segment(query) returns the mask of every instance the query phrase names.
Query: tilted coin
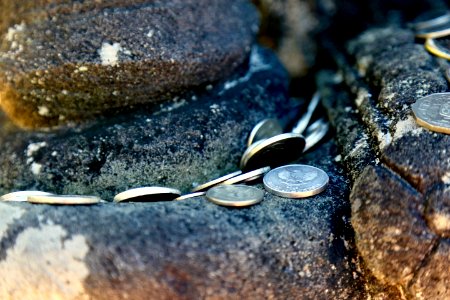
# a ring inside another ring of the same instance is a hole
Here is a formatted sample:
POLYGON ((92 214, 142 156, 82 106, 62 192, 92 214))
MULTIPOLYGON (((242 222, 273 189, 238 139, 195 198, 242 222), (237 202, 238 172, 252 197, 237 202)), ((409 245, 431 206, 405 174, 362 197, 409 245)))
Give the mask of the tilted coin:
POLYGON ((173 200, 177 201, 180 201, 196 197, 203 196, 207 193, 203 191, 201 192, 197 192, 184 195, 181 196, 173 200))
POLYGON ((415 36, 418 38, 422 38, 426 39, 431 38, 437 38, 444 37, 450 34, 450 21, 448 22, 431 27, 415 31, 415 36))
POLYGON ((96 204, 100 202, 101 200, 99 197, 93 196, 66 195, 31 195, 33 196, 28 196, 27 201, 31 203, 38 204, 43 204, 64 205, 79 205, 96 204))
POLYGON ((292 130, 292 133, 295 133, 302 134, 305 130, 310 121, 313 114, 317 107, 320 100, 320 93, 316 92, 313 97, 308 106, 307 111, 297 123, 292 130))
POLYGON ((43 195, 54 195, 51 193, 39 191, 16 191, 18 192, 14 192, 3 195, 0 197, 0 201, 7 201, 22 202, 26 202, 28 197, 28 196, 43 195))
POLYGON ((307 151, 319 143, 326 135, 329 129, 329 125, 324 119, 320 119, 313 124, 309 127, 313 127, 315 129, 310 132, 307 131, 308 134, 305 139, 306 141, 304 151, 305 152, 307 151))
POLYGON ((450 134, 450 93, 436 93, 424 97, 417 100, 412 106, 412 110, 414 114, 416 120, 419 125, 424 127, 430 130, 443 133, 450 134))
POLYGON ((141 202, 148 202, 167 201, 171 201, 181 196, 181 192, 176 189, 161 187, 143 187, 139 188, 136 188, 125 191, 118 194, 114 197, 114 202, 122 202, 126 201, 141 202))
POLYGON ((191 192, 195 192, 204 191, 215 185, 222 183, 222 182, 239 175, 243 172, 239 170, 239 171, 234 172, 221 177, 203 184, 199 185, 193 189, 192 190, 191 192))
POLYGON ((275 195, 288 198, 303 198, 312 196, 320 193, 327 187, 329 180, 328 175, 322 170, 313 166, 297 164, 283 166, 275 169, 274 169, 265 175, 263 181, 265 189, 275 195))
POLYGON ((238 183, 247 182, 255 180, 262 177, 264 175, 268 172, 270 171, 270 167, 262 167, 264 168, 257 169, 243 174, 229 179, 221 183, 221 184, 226 185, 230 185, 238 183))
POLYGON ((448 82, 450 83, 450 67, 448 68, 447 69, 445 75, 448 82))
POLYGON ((275 167, 289 163, 297 159, 302 155, 305 144, 305 139, 301 134, 291 133, 284 133, 271 138, 254 143, 245 151, 241 159, 240 168, 244 171, 254 170, 266 166, 275 167))
POLYGON ((425 13, 421 15, 412 22, 411 27, 415 30, 421 30, 434 27, 450 22, 450 11, 446 10, 431 10, 433 11, 428 11, 425 13))
POLYGON ((444 37, 446 38, 431 39, 427 39, 425 43, 425 47, 428 51, 434 55, 445 59, 450 60, 450 37, 444 37))
POLYGON ((258 123, 252 130, 250 134, 248 139, 247 146, 251 145, 255 142, 275 136, 283 133, 283 130, 281 125, 278 120, 274 119, 265 119, 258 123))
POLYGON ((250 206, 258 203, 262 201, 264 197, 264 191, 254 187, 242 185, 220 185, 212 188, 206 193, 206 197, 209 201, 222 206, 239 207, 250 206))

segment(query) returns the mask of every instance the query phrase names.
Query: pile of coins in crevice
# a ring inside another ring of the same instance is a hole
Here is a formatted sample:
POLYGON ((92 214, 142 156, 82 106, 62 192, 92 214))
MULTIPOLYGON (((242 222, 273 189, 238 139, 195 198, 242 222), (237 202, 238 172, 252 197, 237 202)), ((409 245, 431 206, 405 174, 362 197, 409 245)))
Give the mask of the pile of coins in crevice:
MULTIPOLYGON (((265 195, 264 190, 248 185, 257 181, 263 177, 263 184, 266 190, 275 195, 287 198, 303 198, 315 195, 323 191, 328 184, 329 178, 325 172, 315 167, 297 164, 286 165, 296 160, 306 151, 312 148, 324 138, 328 131, 330 125, 323 119, 318 119, 310 125, 312 116, 317 107, 321 97, 316 93, 310 103, 306 112, 290 132, 285 133, 279 121, 275 119, 265 119, 258 123, 253 129, 249 135, 247 147, 240 162, 240 170, 197 186, 189 194, 183 195, 178 189, 154 186, 134 188, 117 194, 114 198, 114 202, 144 202, 167 201, 180 201, 195 197, 204 196, 212 203, 223 206, 236 207, 241 207, 253 205, 262 201, 265 195)), ((95 196, 59 195, 38 191, 20 191, 7 194, 0 197, 1 201, 25 201, 38 204, 69 205, 85 205, 106 202, 95 196)))

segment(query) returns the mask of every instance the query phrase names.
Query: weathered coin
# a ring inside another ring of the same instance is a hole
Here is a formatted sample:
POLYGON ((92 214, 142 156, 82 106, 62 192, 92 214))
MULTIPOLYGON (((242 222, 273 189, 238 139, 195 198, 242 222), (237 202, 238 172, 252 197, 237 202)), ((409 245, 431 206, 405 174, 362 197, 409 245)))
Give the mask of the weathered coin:
POLYGON ((275 195, 288 198, 303 198, 315 195, 323 191, 327 187, 329 180, 328 175, 322 170, 312 166, 296 164, 292 165, 287 165, 275 169, 266 174, 263 180, 265 189, 275 195))
POLYGON ((430 130, 443 133, 450 134, 450 93, 436 93, 424 97, 417 100, 412 106, 412 110, 414 114, 416 120, 419 125, 424 127, 430 130))
POLYGON ((447 38, 431 39, 427 39, 425 43, 425 47, 428 51, 434 55, 445 59, 450 60, 450 37, 445 37, 447 38))
POLYGON ((22 202, 26 202, 28 197, 28 196, 43 195, 54 195, 51 193, 39 191, 16 191, 18 192, 14 192, 3 195, 0 197, 0 201, 5 201, 22 202))
POLYGON ((191 192, 195 192, 204 191, 210 188, 211 187, 221 183, 229 179, 237 176, 242 174, 242 171, 239 170, 239 171, 234 172, 221 177, 216 179, 200 185, 194 188, 191 192))
POLYGON ((418 38, 422 38, 426 39, 433 38, 437 38, 444 37, 450 34, 450 22, 445 22, 447 23, 440 24, 436 26, 430 27, 416 31, 415 36, 418 38))
POLYGON ((268 139, 257 142, 248 147, 241 158, 240 167, 243 171, 253 170, 267 166, 275 167, 289 163, 299 158, 303 152, 305 145, 305 139, 301 134, 291 133, 284 133, 268 139))
POLYGON ((264 191, 254 187, 243 185, 221 185, 211 188, 206 194, 206 198, 210 201, 218 205, 224 206, 239 207, 250 206, 258 203, 262 201, 264 197, 264 191))
POLYGON ((207 193, 203 191, 201 192, 197 192, 184 195, 181 196, 173 200, 177 201, 180 201, 196 197, 203 196, 207 193))
POLYGON ((255 142, 275 136, 283 133, 283 130, 281 125, 278 120, 274 119, 264 119, 255 126, 252 130, 249 136, 247 144, 248 147, 254 143, 255 142))
POLYGON ((27 201, 31 203, 38 204, 42 204, 65 205, 80 205, 97 204, 102 200, 98 197, 94 196, 89 196, 67 195, 31 195, 33 196, 28 196, 27 201))
POLYGON ((425 13, 421 15, 412 22, 411 27, 415 30, 421 30, 434 27, 450 22, 450 11, 446 10, 431 10, 433 11, 428 11, 425 13))
POLYGON ((148 202, 167 201, 171 201, 181 196, 181 192, 176 189, 161 187, 142 187, 140 188, 136 188, 125 191, 118 194, 114 197, 114 202, 122 202, 126 201, 141 202, 148 202))
POLYGON ((308 106, 307 111, 297 123, 292 130, 292 133, 296 133, 301 134, 304 132, 308 125, 314 112, 316 109, 320 100, 320 96, 319 92, 316 92, 313 97, 308 106))
POLYGON ((221 184, 226 185, 230 185, 238 183, 247 182, 255 180, 260 178, 270 171, 270 167, 262 167, 264 168, 257 169, 243 174, 229 179, 221 183, 221 184))

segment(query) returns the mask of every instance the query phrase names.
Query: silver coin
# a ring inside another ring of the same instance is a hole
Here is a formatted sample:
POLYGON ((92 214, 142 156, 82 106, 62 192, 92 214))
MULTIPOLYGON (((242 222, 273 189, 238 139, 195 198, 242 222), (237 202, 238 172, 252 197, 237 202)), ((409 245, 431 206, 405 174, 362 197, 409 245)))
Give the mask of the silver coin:
POLYGON ((239 171, 234 172, 221 177, 216 179, 200 185, 194 188, 191 192, 195 192, 204 191, 210 188, 211 187, 221 183, 229 179, 237 176, 242 174, 242 171, 239 170, 239 171))
POLYGON ((320 119, 315 122, 309 127, 308 127, 305 145, 304 152, 308 151, 310 149, 319 143, 326 135, 329 129, 329 125, 324 119, 320 119), (311 130, 308 129, 311 127, 311 130))
POLYGON ((142 187, 140 188, 136 188, 125 191, 118 194, 114 197, 114 202, 123 202, 125 201, 142 202, 171 201, 181 196, 181 192, 176 189, 161 187, 142 187))
POLYGON ((448 22, 431 27, 415 31, 415 36, 418 38, 430 39, 433 38, 439 38, 447 36, 450 34, 450 21, 448 21, 448 22))
POLYGON ((283 133, 283 130, 281 125, 278 120, 274 119, 265 119, 258 123, 252 130, 250 134, 248 139, 247 146, 248 147, 254 143, 255 142, 269 138, 283 133))
POLYGON ((308 126, 309 123, 313 114, 317 107, 321 97, 319 92, 316 92, 313 97, 308 106, 307 111, 297 123, 292 130, 292 133, 295 133, 302 134, 308 126))
POLYGON ((16 191, 18 192, 14 192, 3 195, 0 197, 0 201, 5 201, 22 202, 26 202, 28 197, 28 196, 43 195, 54 195, 51 193, 39 191, 16 191))
POLYGON ((203 191, 201 192, 197 192, 184 195, 181 196, 173 200, 177 201, 180 201, 188 199, 197 197, 202 196, 203 196, 207 193, 203 191))
POLYGON ((206 193, 206 197, 209 201, 221 206, 240 207, 250 206, 258 203, 262 201, 264 197, 264 191, 254 187, 243 185, 220 185, 212 188, 206 193))
POLYGON ((268 172, 269 172, 271 168, 269 167, 262 167, 264 168, 257 169, 243 174, 229 179, 221 183, 221 184, 226 185, 230 185, 238 183, 253 181, 260 178, 268 172))
POLYGON ((291 133, 284 133, 262 141, 257 142, 248 147, 241 158, 240 167, 243 171, 253 170, 267 166, 274 167, 280 166, 291 162, 297 159, 302 155, 305 144, 305 139, 301 134, 291 133))
POLYGON ((450 93, 436 93, 424 97, 417 100, 412 106, 412 110, 414 114, 416 120, 418 124, 430 130, 443 133, 450 134, 450 93))
POLYGON ((434 27, 450 22, 450 11, 446 10, 435 10, 433 11, 429 11, 421 15, 413 21, 413 23, 409 25, 415 30, 421 30, 430 28, 434 27))
POLYGON ((79 205, 96 204, 100 202, 101 200, 99 197, 93 196, 66 195, 31 195, 33 196, 28 196, 27 201, 31 203, 38 204, 43 204, 64 205, 79 205))
POLYGON ((263 180, 265 189, 275 195, 288 198, 303 198, 315 195, 323 191, 327 187, 329 180, 328 175, 322 170, 312 166, 296 164, 292 165, 287 165, 275 169, 266 174, 263 180))

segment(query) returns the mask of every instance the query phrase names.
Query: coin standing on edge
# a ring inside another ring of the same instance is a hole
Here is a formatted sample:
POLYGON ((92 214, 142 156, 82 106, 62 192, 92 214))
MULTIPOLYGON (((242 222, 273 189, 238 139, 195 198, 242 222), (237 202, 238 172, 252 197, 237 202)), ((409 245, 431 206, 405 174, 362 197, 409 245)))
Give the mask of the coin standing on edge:
POLYGON ((256 125, 255 126, 252 130, 249 136, 247 144, 247 147, 251 146, 254 143, 258 141, 266 139, 283 133, 283 129, 281 125, 278 120, 274 119, 264 119, 256 125))
POLYGON ((262 201, 264 197, 264 191, 254 187, 243 185, 221 185, 211 188, 206 194, 206 198, 211 202, 218 205, 232 207, 241 207, 250 206, 258 203, 262 201))
POLYGON ((427 39, 425 43, 425 47, 429 52, 438 57, 450 60, 450 39, 448 38, 442 38, 440 39, 427 39))
POLYGON ((429 11, 421 15, 413 21, 410 25, 414 30, 421 30, 430 28, 438 26, 450 22, 450 11, 446 10, 437 10, 433 11, 429 11))
POLYGON ((32 196, 49 195, 54 195, 54 194, 46 192, 38 191, 16 191, 18 192, 14 192, 3 195, 0 197, 0 201, 22 202, 26 202, 28 198, 28 196, 32 196))
POLYGON ((450 82, 450 67, 448 67, 445 74, 447 80, 449 84, 450 82))
POLYGON ((412 105, 412 109, 417 123, 421 126, 433 131, 448 134, 450 134, 450 93, 436 93, 420 98, 412 105))
POLYGON ((241 158, 240 167, 243 171, 253 170, 267 166, 275 167, 289 163, 297 159, 302 155, 305 145, 305 139, 301 134, 291 133, 284 133, 262 141, 257 142, 248 147, 241 158))
POLYGON ((284 166, 274 169, 265 175, 263 182, 266 190, 275 195, 287 198, 306 198, 320 193, 326 189, 329 179, 328 175, 321 169, 307 165, 294 164, 284 166))
POLYGON ((229 179, 221 183, 221 184, 226 185, 230 185, 238 183, 253 181, 260 178, 270 171, 271 167, 262 167, 264 168, 257 169, 243 174, 229 179))
POLYGON ((213 180, 203 184, 199 185, 191 190, 192 193, 197 192, 204 191, 210 188, 211 187, 221 183, 229 179, 237 176, 242 174, 242 171, 239 170, 239 171, 234 172, 223 176, 219 178, 213 180))
POLYGON ((181 192, 176 189, 161 187, 143 187, 139 188, 136 188, 125 191, 118 194, 114 197, 114 202, 122 202, 126 201, 141 202, 148 202, 167 201, 171 201, 181 196, 181 192))
POLYGON ((176 198, 176 199, 173 200, 175 201, 180 201, 201 196, 203 196, 207 193, 203 191, 199 192, 196 192, 184 195, 181 196, 176 198))
POLYGON ((90 196, 68 195, 31 195, 33 196, 28 196, 27 201, 31 203, 38 204, 42 204, 65 205, 80 205, 97 204, 102 200, 96 196, 90 196))

